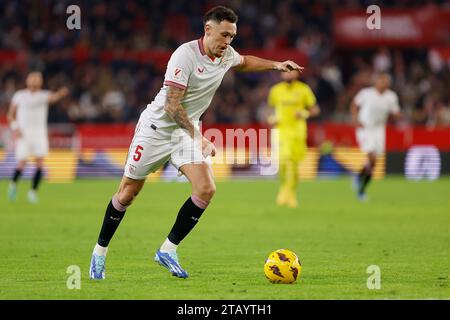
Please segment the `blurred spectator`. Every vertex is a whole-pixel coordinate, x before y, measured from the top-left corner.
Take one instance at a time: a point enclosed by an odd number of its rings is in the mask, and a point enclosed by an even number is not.
[[[24,0],[20,1],[0,1],[0,52],[15,52],[16,58],[0,64],[0,117],[5,115],[12,93],[24,86],[24,77],[30,69],[41,70],[47,80],[46,88],[58,87],[63,83],[71,88],[71,97],[50,110],[49,121],[96,122],[135,122],[142,111],[161,87],[164,70],[158,70],[152,58],[136,58],[134,53],[163,50],[169,53],[182,43],[199,37],[203,34],[202,15],[213,6],[224,2],[219,0],[177,1],[131,1],[47,0],[42,2]],[[363,87],[369,85],[374,71],[388,71],[393,75],[395,89],[399,95],[402,108],[411,123],[433,126],[449,125],[449,97],[450,77],[449,64],[435,49],[395,49],[381,48],[347,51],[334,47],[332,39],[332,13],[337,8],[366,8],[367,0],[318,1],[310,0],[250,0],[238,1],[228,3],[239,14],[238,35],[232,45],[238,50],[266,48],[271,50],[294,49],[303,51],[309,59],[303,79],[313,88],[322,110],[319,120],[349,121],[349,104],[355,93]],[[245,123],[265,121],[267,93],[269,86],[279,80],[275,74],[251,74],[229,72],[203,119],[205,123]],[[66,8],[70,3],[79,5],[82,12],[82,29],[70,31],[65,28]],[[411,7],[419,5],[443,5],[445,0],[425,1],[415,0],[387,1],[376,1],[382,7]],[[102,50],[109,50],[106,59]]]
[[[125,110],[124,111],[125,105],[125,97],[122,91],[118,90],[118,88],[114,85],[106,92],[103,98],[102,102],[102,106],[104,117],[108,122],[120,122],[124,120]]]
[[[379,49],[377,53],[374,55],[373,60],[373,67],[375,72],[389,72],[391,71],[392,63],[392,59],[390,54],[387,48],[383,47],[383,48]]]

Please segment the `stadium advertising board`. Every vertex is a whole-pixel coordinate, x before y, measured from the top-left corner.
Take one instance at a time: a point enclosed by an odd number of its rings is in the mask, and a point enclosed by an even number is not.
[[[447,45],[450,32],[450,10],[440,9],[432,7],[417,9],[382,9],[380,17],[380,28],[373,29],[369,29],[366,24],[371,14],[360,10],[337,10],[334,15],[333,27],[335,40],[338,46],[350,47],[373,46],[407,46],[415,47],[426,46]]]

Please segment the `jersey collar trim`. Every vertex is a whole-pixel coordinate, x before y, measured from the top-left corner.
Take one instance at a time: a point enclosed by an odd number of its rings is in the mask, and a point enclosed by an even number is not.
[[[198,38],[198,44],[200,52],[202,55],[206,55],[206,53],[204,49],[203,42],[203,38],[202,36],[199,40]]]
[[[200,52],[204,57],[205,55],[211,60],[214,62],[216,58],[217,57],[212,57],[208,56],[205,50],[204,51],[203,40],[203,36],[199,39],[198,40],[198,44]]]

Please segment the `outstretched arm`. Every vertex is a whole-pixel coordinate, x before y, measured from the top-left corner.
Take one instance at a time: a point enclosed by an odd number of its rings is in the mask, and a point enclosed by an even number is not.
[[[296,70],[302,72],[304,68],[300,66],[294,62],[289,60],[288,61],[280,62],[265,59],[254,56],[248,55],[242,55],[243,60],[241,64],[235,67],[235,70],[240,71],[248,72],[267,71],[273,70],[278,71],[286,72]]]
[[[67,87],[63,87],[55,92],[52,92],[49,96],[48,102],[51,104],[55,103],[67,95],[68,95],[69,91]]]

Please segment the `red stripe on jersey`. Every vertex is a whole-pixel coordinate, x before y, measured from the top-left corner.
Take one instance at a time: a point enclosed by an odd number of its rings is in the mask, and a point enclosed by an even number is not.
[[[164,80],[164,85],[176,87],[184,90],[184,89],[188,88],[186,86],[172,81],[166,80],[165,82]]]
[[[206,55],[206,53],[203,46],[203,37],[202,37],[199,39],[198,40],[199,49],[202,55]]]
[[[204,49],[203,42],[203,38],[202,36],[199,40],[198,38],[198,44],[200,52],[203,55],[207,55],[206,51]],[[215,56],[208,56],[210,60],[214,62],[216,58]]]

